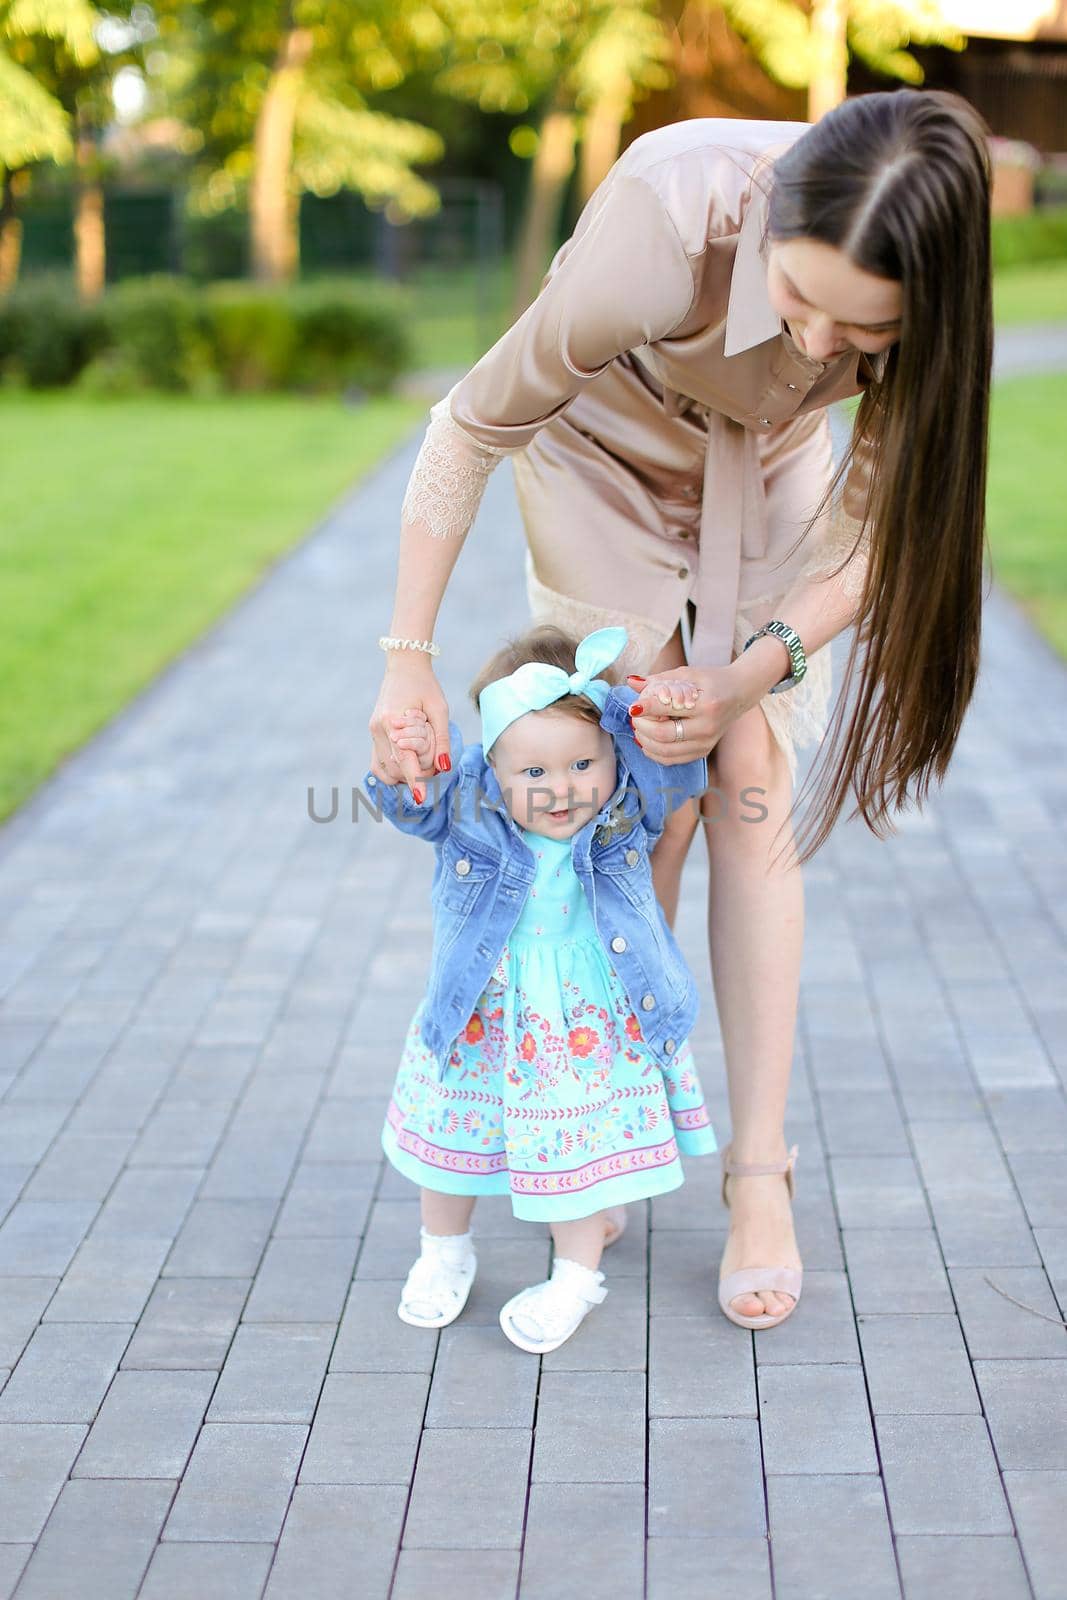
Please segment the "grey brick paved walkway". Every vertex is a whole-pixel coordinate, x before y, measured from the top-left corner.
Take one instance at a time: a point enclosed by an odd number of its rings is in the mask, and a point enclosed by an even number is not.
[[[360,783],[393,558],[394,522],[414,443],[46,787],[0,836],[0,1596],[28,1600],[410,1600],[441,1588],[479,1600],[745,1594],[746,1600],[1061,1599],[1067,1594],[1067,1333],[996,1294],[986,1279],[1053,1318],[1067,1302],[1067,989],[1064,984],[1067,673],[997,592],[988,601],[983,682],[946,788],[888,844],[844,826],[806,872],[808,933],[789,1137],[800,1142],[797,1212],[806,1271],[803,1303],[787,1325],[754,1338],[720,1317],[713,1286],[724,1230],[713,1161],[689,1161],[687,1188],[637,1212],[609,1266],[611,1297],[565,1348],[539,1363],[505,1343],[494,1321],[501,1300],[547,1267],[546,1239],[495,1203],[480,1212],[481,1273],[466,1315],[437,1337],[404,1327],[393,1309],[417,1230],[414,1194],[381,1164],[377,1133],[403,1030],[425,977],[431,852],[382,827],[308,821],[305,788]],[[520,536],[506,467],[496,477],[455,580],[443,629],[445,683],[469,732],[463,684],[499,628],[520,623]],[[695,849],[679,929],[704,986],[697,1044],[720,1135],[727,1136],[720,1047],[703,952],[704,866]]]

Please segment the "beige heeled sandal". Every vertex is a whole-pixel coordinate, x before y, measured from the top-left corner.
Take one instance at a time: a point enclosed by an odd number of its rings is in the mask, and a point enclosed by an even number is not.
[[[802,1269],[781,1266],[741,1268],[719,1279],[718,1290],[719,1305],[725,1316],[736,1325],[749,1329],[763,1329],[776,1326],[793,1313],[800,1298],[802,1281]],[[784,1173],[791,1203],[795,1194],[794,1169],[799,1147],[793,1144],[784,1162],[770,1163],[736,1163],[731,1156],[732,1146],[728,1144],[721,1152],[722,1181],[721,1188],[722,1203],[728,1210],[727,1177]],[[775,1291],[793,1296],[793,1303],[785,1312],[752,1317],[744,1316],[731,1309],[730,1301],[739,1295],[759,1291]]]

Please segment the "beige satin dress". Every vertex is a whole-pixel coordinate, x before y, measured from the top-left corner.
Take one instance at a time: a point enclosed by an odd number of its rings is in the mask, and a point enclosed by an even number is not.
[[[765,260],[768,195],[774,160],[809,124],[697,118],[647,133],[628,148],[585,206],[573,234],[557,252],[534,303],[435,408],[405,495],[403,517],[437,538],[466,533],[491,470],[510,454],[527,541],[527,590],[534,619],[555,621],[578,636],[607,623],[623,624],[631,635],[623,669],[643,672],[675,629],[688,601],[696,608],[690,655],[694,665],[727,665],[761,623],[772,618],[798,577],[832,570],[855,543],[870,480],[869,457],[858,451],[839,499],[802,536],[833,472],[828,406],[881,379],[887,357],[848,352],[826,364],[802,355],[767,298]],[[823,739],[829,713],[830,653],[828,645],[811,654],[802,684],[760,701],[796,781],[796,746]],[[862,544],[843,575],[846,592],[858,596],[868,551]]]

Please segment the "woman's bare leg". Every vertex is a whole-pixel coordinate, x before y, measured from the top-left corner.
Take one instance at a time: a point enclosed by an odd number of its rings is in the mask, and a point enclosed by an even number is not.
[[[725,1054],[731,1114],[733,1154],[739,1162],[768,1163],[785,1159],[784,1119],[795,1035],[804,921],[803,883],[800,868],[790,863],[792,825],[778,831],[793,802],[789,767],[760,707],[756,705],[728,728],[709,758],[709,779],[719,793],[709,792],[703,802],[709,858],[709,938],[713,983]],[[756,1265],[800,1267],[787,1188],[783,1176],[773,1174],[729,1179],[730,1232],[722,1262],[722,1274]],[[731,1303],[738,1314],[751,1316],[787,1311],[793,1296],[770,1290],[736,1296]],[[751,786],[765,792],[750,797],[768,816],[741,801],[741,791]],[[769,859],[780,852],[784,859],[772,867]]]

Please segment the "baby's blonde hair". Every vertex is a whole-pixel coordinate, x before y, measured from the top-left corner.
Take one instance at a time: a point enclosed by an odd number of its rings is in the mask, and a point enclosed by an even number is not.
[[[477,710],[481,691],[490,683],[509,675],[527,663],[555,666],[569,674],[576,670],[575,655],[579,641],[553,624],[538,624],[505,643],[482,668],[471,685],[470,696]],[[560,711],[596,726],[600,725],[602,710],[589,696],[582,694],[567,694],[551,704],[552,711]],[[612,684],[618,681],[616,666],[612,665],[598,672],[597,676]]]

